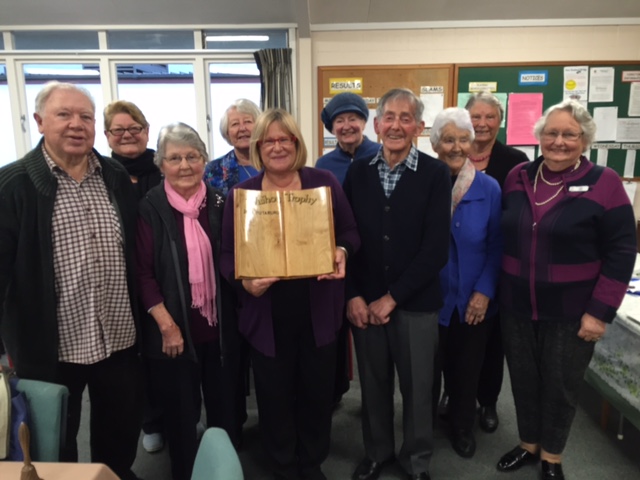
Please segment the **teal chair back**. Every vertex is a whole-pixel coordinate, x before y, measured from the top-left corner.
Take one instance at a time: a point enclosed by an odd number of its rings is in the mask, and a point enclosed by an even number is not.
[[[206,430],[201,440],[195,461],[191,480],[244,480],[242,468],[237,454],[225,430],[213,427]]]
[[[64,443],[66,432],[67,402],[69,393],[67,387],[55,384],[33,380],[20,379],[16,387],[19,391],[24,392],[28,402],[31,421],[30,430],[30,450],[32,460],[44,462],[58,462],[61,448]]]

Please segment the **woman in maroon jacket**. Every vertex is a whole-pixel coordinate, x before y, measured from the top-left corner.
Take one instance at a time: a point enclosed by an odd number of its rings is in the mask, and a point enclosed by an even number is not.
[[[520,439],[520,444],[502,457],[496,467],[501,471],[511,471],[541,458],[542,480],[563,480],[562,455],[575,413],[578,393],[595,344],[604,334],[607,323],[611,323],[627,289],[636,256],[635,219],[629,199],[617,174],[611,169],[595,165],[582,155],[590,146],[595,134],[595,124],[588,111],[577,102],[569,100],[549,108],[537,123],[534,131],[540,142],[542,156],[535,161],[518,166],[510,172],[503,189],[503,218],[504,248],[500,289],[501,321],[505,351],[510,372]]]
[[[328,455],[336,358],[336,336],[343,320],[345,267],[348,256],[356,251],[360,243],[354,218],[341,186],[333,174],[322,170],[305,167],[307,151],[299,129],[290,113],[280,109],[267,111],[259,117],[252,134],[250,154],[254,167],[263,172],[233,187],[254,190],[287,191],[327,186],[331,189],[336,245],[334,274],[286,281],[275,278],[235,280],[234,251],[234,223],[233,200],[226,204],[223,219],[221,270],[224,276],[237,287],[239,301],[239,328],[250,344],[263,446],[271,461],[276,479],[326,479],[320,467]]]

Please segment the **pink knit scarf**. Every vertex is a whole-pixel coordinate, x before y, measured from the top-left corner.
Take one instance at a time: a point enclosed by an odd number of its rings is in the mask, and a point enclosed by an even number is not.
[[[192,308],[198,308],[203,317],[207,319],[210,326],[217,324],[215,297],[216,293],[215,276],[212,249],[208,236],[198,221],[200,208],[206,208],[206,185],[201,181],[198,191],[187,200],[177,193],[165,179],[164,188],[169,204],[184,216],[184,230],[186,245],[192,303]]]

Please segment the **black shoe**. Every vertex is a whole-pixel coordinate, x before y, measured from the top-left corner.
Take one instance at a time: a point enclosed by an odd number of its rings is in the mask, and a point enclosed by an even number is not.
[[[438,405],[438,416],[443,420],[449,420],[449,414],[450,398],[446,390],[442,395],[442,396]]]
[[[542,480],[564,480],[565,478],[563,472],[561,463],[550,463],[542,459],[541,464]]]
[[[414,474],[408,474],[408,479],[411,480],[431,480],[431,478],[427,472],[420,472],[422,473]]]
[[[538,459],[537,455],[533,454],[519,446],[518,446],[513,449],[501,457],[501,458],[497,464],[497,469],[504,472],[516,470],[529,463],[535,463]]]
[[[495,405],[490,406],[480,407],[480,419],[479,423],[482,430],[488,433],[492,433],[495,432],[499,424],[499,420],[496,409]]]
[[[452,433],[451,442],[453,448],[456,453],[460,456],[464,458],[470,458],[474,456],[476,448],[476,444],[475,439],[472,432],[464,430],[459,430]]]
[[[377,462],[372,460],[366,457],[358,466],[354,472],[352,476],[352,480],[374,480],[378,478],[383,468],[391,463],[395,460],[392,458],[382,462]]]

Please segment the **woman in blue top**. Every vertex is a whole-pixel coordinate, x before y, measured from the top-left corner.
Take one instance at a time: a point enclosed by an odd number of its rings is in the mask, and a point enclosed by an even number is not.
[[[501,190],[496,180],[476,170],[468,156],[474,137],[474,131],[468,111],[461,108],[447,108],[436,116],[431,133],[431,141],[438,158],[450,167],[452,178],[451,234],[450,239],[449,261],[440,274],[444,305],[439,314],[440,332],[440,344],[439,355],[450,397],[451,442],[456,453],[463,457],[472,457],[475,452],[475,441],[472,431],[475,419],[475,400],[488,332],[486,320],[497,311],[497,305],[493,301],[499,274],[502,249],[500,229],[501,203]]]
[[[226,110],[220,122],[220,132],[225,139],[233,148],[229,153],[208,163],[204,173],[204,181],[211,186],[221,190],[226,196],[231,187],[240,182],[255,176],[258,172],[251,164],[249,159],[250,139],[256,119],[261,113],[257,105],[248,99],[239,99]]]

